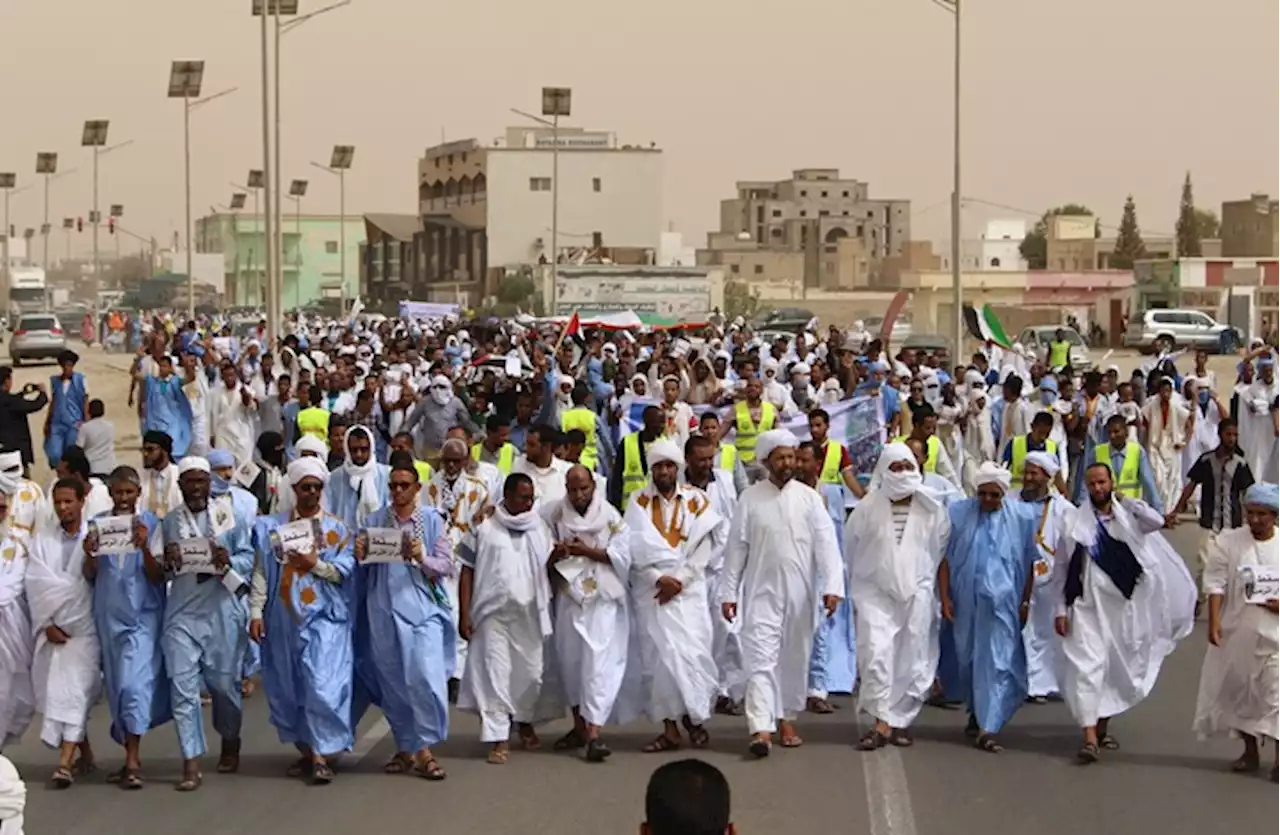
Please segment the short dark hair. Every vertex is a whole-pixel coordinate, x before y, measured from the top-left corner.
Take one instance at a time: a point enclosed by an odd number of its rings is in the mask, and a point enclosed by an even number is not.
[[[1114,424],[1118,424],[1123,426],[1127,426],[1127,419],[1122,415],[1117,413],[1110,416],[1104,425],[1109,429]]]
[[[79,500],[83,500],[86,496],[87,490],[86,484],[75,478],[68,477],[58,479],[53,488],[51,495],[61,489],[69,489],[73,491]]]
[[[79,355],[71,350],[67,349],[60,352],[57,356],[57,364],[62,365],[67,363],[76,364],[79,360]]]
[[[686,442],[684,447],[684,451],[686,458],[690,457],[700,446],[717,446],[717,442],[713,439],[704,435],[691,435]]]
[[[503,494],[504,498],[510,496],[521,486],[527,484],[532,487],[533,483],[530,477],[523,473],[513,473],[506,477],[503,487]]]
[[[657,768],[650,777],[645,796],[645,810],[646,822],[652,835],[724,835],[730,824],[730,788],[723,774],[715,767],[698,759],[686,759],[665,764]]]
[[[485,423],[485,428],[487,432],[496,432],[508,425],[508,421],[498,414],[492,414],[487,417]]]
[[[398,450],[391,454],[389,461],[390,470],[393,472],[398,470],[412,473],[416,482],[420,480],[413,456],[408,451]]]
[[[587,439],[586,433],[579,429],[572,429],[563,433],[562,442],[567,445],[586,445]]]
[[[408,438],[411,444],[415,441],[411,432],[405,431],[399,431],[391,438],[392,442],[401,438]]]
[[[815,443],[811,440],[806,440],[800,442],[797,446],[797,451],[802,450],[808,450],[812,452],[816,455],[817,447]]]
[[[1114,474],[1113,469],[1110,463],[1101,461],[1096,461],[1089,464],[1084,471],[1086,475],[1092,470],[1099,468],[1105,469],[1109,475],[1114,479]]]
[[[12,377],[13,371],[11,366],[5,365],[0,367],[0,387]]]
[[[821,418],[826,424],[830,425],[830,415],[826,410],[820,408],[809,411],[808,418],[810,422],[815,418]]]
[[[1053,424],[1053,418],[1048,412],[1038,412],[1033,418],[1031,422],[1032,426],[1046,426],[1052,428]]]
[[[1228,417],[1225,417],[1220,420],[1218,427],[1218,433],[1221,437],[1222,432],[1229,429],[1238,429],[1238,423],[1236,419]]]
[[[131,483],[136,485],[140,485],[140,477],[136,469],[130,466],[124,465],[119,465],[109,474],[109,483],[113,485],[119,483]]]
[[[536,436],[540,444],[549,445],[554,446],[560,442],[559,436],[560,432],[552,426],[544,423],[540,423],[533,426],[529,429],[527,435]]]
[[[105,412],[105,405],[101,399],[92,399],[89,403],[89,416],[92,418],[96,418],[104,416]]]
[[[66,464],[68,470],[74,475],[80,476],[87,482],[92,472],[89,462],[83,448],[73,445],[63,450],[60,461]]]

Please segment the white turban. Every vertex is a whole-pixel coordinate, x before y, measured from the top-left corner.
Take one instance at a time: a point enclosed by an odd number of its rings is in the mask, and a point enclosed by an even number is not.
[[[295,448],[301,458],[303,453],[310,453],[322,459],[326,458],[329,450],[325,442],[312,435],[305,435],[296,443]]]
[[[186,456],[179,461],[178,466],[178,473],[179,477],[184,474],[191,471],[199,471],[207,474],[211,472],[211,468],[207,459],[199,456]]]
[[[766,373],[770,371],[776,372],[779,367],[779,361],[771,356],[764,359],[764,360],[761,366],[761,371]]]
[[[20,451],[0,452],[0,493],[11,494],[16,491],[23,478],[23,463]]]
[[[557,387],[563,387],[567,386],[571,388],[575,386],[576,382],[575,378],[572,376],[564,374],[559,374],[557,380]]]
[[[1049,478],[1053,478],[1057,474],[1060,469],[1060,459],[1055,455],[1042,451],[1035,451],[1027,454],[1025,460],[1025,464],[1035,465],[1045,471]]]
[[[811,374],[811,368],[806,362],[798,362],[791,367],[790,372],[793,376],[798,374],[803,375]]]
[[[785,429],[775,429],[760,434],[756,442],[756,456],[761,461],[766,461],[774,450],[780,447],[785,447],[795,449],[798,443],[794,433]]]
[[[646,452],[647,461],[650,468],[658,463],[666,461],[674,463],[679,467],[684,465],[684,456],[677,442],[664,438],[651,444]]]
[[[287,474],[291,485],[296,485],[305,478],[312,477],[320,480],[322,484],[327,484],[330,474],[328,468],[322,460],[314,457],[299,457],[289,464]]]
[[[1011,485],[1011,475],[1009,471],[991,461],[987,461],[980,466],[975,477],[975,486],[981,486],[985,484],[996,484],[1006,493]]]
[[[969,369],[965,374],[964,381],[966,386],[973,388],[985,387],[985,379],[981,372],[974,369]]]

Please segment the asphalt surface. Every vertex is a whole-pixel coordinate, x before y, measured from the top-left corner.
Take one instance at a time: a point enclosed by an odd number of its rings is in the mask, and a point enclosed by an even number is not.
[[[1275,831],[1278,790],[1263,776],[1230,775],[1226,766],[1240,751],[1230,740],[1197,741],[1190,729],[1205,642],[1203,622],[1166,662],[1153,695],[1110,727],[1122,747],[1088,768],[1073,763],[1080,736],[1063,704],[1023,707],[1000,737],[1008,750],[996,756],[974,750],[963,735],[962,713],[927,708],[921,715],[913,748],[861,753],[852,748],[860,731],[848,696],[834,698],[844,708],[827,717],[804,715],[798,726],[807,744],[758,762],[745,759],[745,720],[720,717],[711,723],[712,748],[697,754],[722,769],[733,786],[733,817],[742,833],[868,832],[872,835],[952,835],[959,833],[1058,835]],[[92,713],[90,735],[101,769],[62,793],[45,786],[57,755],[41,745],[35,725],[20,744],[5,751],[28,781],[27,832],[31,835],[263,835],[289,832],[447,831],[461,835],[516,833],[634,833],[643,815],[643,793],[648,776],[659,763],[690,755],[689,751],[648,755],[638,751],[656,730],[643,724],[605,731],[615,756],[601,766],[549,751],[551,742],[568,728],[567,720],[542,728],[544,752],[515,752],[503,768],[486,764],[475,717],[455,713],[450,741],[436,749],[449,780],[438,784],[381,773],[382,764],[395,752],[384,721],[373,710],[358,729],[356,750],[344,757],[334,784],[318,789],[283,775],[295,752],[277,742],[261,692],[247,702],[241,774],[217,776],[208,758],[203,789],[191,795],[173,792],[181,767],[173,726],[160,727],[143,740],[146,789],[129,794],[105,782],[104,774],[122,763],[122,753],[109,739],[107,709],[99,704]],[[91,350],[82,352],[92,394],[105,398],[109,417],[116,421],[120,461],[137,463],[137,425],[124,409],[128,357],[108,357]],[[1193,531],[1186,527],[1170,532],[1170,540],[1185,558],[1193,558]],[[57,369],[48,366],[18,370],[18,383],[46,378]],[[41,420],[32,420],[38,447]],[[1268,769],[1275,746],[1263,758]],[[215,753],[217,736],[207,729]]]

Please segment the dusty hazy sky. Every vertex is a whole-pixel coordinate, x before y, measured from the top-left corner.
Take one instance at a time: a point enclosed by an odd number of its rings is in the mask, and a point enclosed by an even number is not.
[[[311,179],[310,211],[337,211],[337,181],[306,163],[326,160],[334,143],[356,144],[355,166],[348,176],[348,212],[416,210],[416,157],[442,137],[491,139],[516,120],[507,108],[538,109],[541,84],[574,87],[574,124],[617,131],[622,141],[660,144],[666,157],[665,218],[699,244],[736,179],[782,179],[795,167],[833,167],[870,183],[873,196],[910,198],[916,237],[946,238],[951,169],[951,18],[927,0],[793,0],[780,6],[727,0],[649,0],[639,5],[582,0],[439,2],[428,0],[355,0],[350,6],[314,20],[285,37],[283,176]],[[1171,231],[1184,170],[1191,169],[1201,206],[1278,188],[1277,3],[1255,0],[1071,0],[965,0],[964,195],[1031,210],[1082,201],[1114,225],[1126,193],[1133,192],[1144,228]],[[61,170],[80,169],[52,187],[50,219],[86,214],[91,206],[90,154],[78,144],[85,118],[111,119],[110,143],[134,139],[136,143],[101,160],[101,204],[125,203],[127,227],[167,241],[182,224],[182,105],[164,98],[171,59],[205,59],[205,94],[238,85],[240,91],[193,114],[193,213],[204,214],[262,161],[259,32],[244,0],[0,0],[0,171],[18,170],[20,186],[33,182],[36,151],[58,150]],[[41,200],[39,186],[13,198],[14,225],[39,227]],[[966,237],[975,237],[983,219],[1015,214],[976,207],[965,212]],[[326,5],[325,0],[302,0],[303,12]]]

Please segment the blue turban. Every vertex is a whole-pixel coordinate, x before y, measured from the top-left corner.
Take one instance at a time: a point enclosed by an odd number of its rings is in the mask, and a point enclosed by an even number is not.
[[[1059,392],[1059,387],[1056,378],[1052,375],[1046,375],[1040,380],[1039,389],[1042,391],[1046,391]]]
[[[210,450],[206,457],[211,468],[215,469],[225,467],[235,467],[235,461],[234,456],[228,450],[217,448]]]
[[[1251,504],[1266,507],[1274,513],[1280,513],[1280,487],[1276,483],[1264,482],[1258,482],[1250,486],[1245,494],[1244,500],[1245,504]]]

